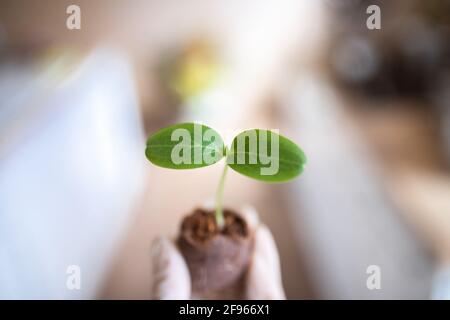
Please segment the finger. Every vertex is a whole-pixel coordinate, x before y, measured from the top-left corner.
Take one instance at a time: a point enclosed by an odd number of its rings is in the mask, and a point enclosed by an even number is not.
[[[267,227],[263,225],[260,225],[255,232],[255,244],[253,258],[247,274],[246,293],[246,297],[253,300],[264,299],[277,300],[286,299],[285,294],[282,286],[280,268],[279,258],[275,243],[271,234]]]
[[[216,206],[215,199],[213,198],[209,198],[205,200],[200,204],[200,208],[204,208],[202,209],[209,211],[214,211]]]
[[[152,256],[152,273],[153,277],[152,296],[155,299],[167,300],[178,299],[190,299],[191,288],[189,272],[186,264],[183,258],[172,242],[165,238],[159,237],[153,242],[151,250]]]
[[[271,233],[265,225],[261,225],[258,229],[255,235],[255,245],[254,254],[262,258],[262,259],[267,265],[268,271],[269,271],[278,278],[276,279],[281,281],[279,257],[275,242]]]
[[[259,216],[257,212],[253,207],[249,206],[244,206],[246,207],[242,207],[240,212],[241,212],[243,218],[244,218],[248,225],[251,230],[256,230],[259,225],[260,225],[260,221]]]

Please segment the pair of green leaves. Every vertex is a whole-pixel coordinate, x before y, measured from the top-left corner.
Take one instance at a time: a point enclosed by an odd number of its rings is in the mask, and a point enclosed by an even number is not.
[[[259,129],[254,129],[243,131],[235,137],[229,150],[225,145],[222,138],[216,131],[207,126],[195,123],[182,123],[159,130],[148,138],[146,150],[146,157],[155,165],[166,168],[179,169],[193,169],[211,165],[226,157],[227,165],[237,172],[252,178],[268,182],[282,182],[292,179],[301,174],[306,162],[306,157],[302,150],[292,141],[271,131]]]

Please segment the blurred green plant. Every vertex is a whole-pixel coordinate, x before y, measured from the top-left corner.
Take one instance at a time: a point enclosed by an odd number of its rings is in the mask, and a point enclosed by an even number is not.
[[[185,47],[178,54],[169,67],[169,85],[174,92],[183,100],[187,100],[200,94],[211,87],[214,84],[218,77],[221,64],[217,50],[210,42],[205,39],[194,39]]]

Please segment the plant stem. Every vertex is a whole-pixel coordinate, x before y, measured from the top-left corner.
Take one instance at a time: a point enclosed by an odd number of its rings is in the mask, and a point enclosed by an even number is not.
[[[225,161],[225,165],[221,176],[216,194],[216,209],[215,216],[216,222],[220,230],[221,229],[222,229],[224,225],[223,205],[223,201],[224,185],[228,167],[227,163]]]

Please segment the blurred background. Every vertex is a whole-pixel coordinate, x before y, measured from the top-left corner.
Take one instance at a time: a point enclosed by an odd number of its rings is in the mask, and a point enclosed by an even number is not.
[[[450,298],[450,1],[282,0],[243,1],[45,0],[40,1],[2,0],[0,4],[0,298],[117,299],[149,299],[151,287],[150,245],[156,235],[176,236],[181,217],[213,197],[222,166],[189,171],[166,170],[150,165],[144,155],[146,136],[161,127],[181,121],[201,121],[223,132],[252,127],[276,129],[301,145],[308,157],[309,164],[300,178],[286,184],[268,185],[229,172],[224,201],[231,208],[253,205],[274,235],[280,255],[284,288],[289,299],[421,299]],[[78,265],[82,274],[80,291],[66,289],[67,266]],[[375,4],[381,8],[381,30],[368,30],[366,7]],[[81,30],[66,28],[67,6],[74,4],[81,8]],[[369,265],[379,265],[381,272],[381,290],[369,290],[366,285]]]

